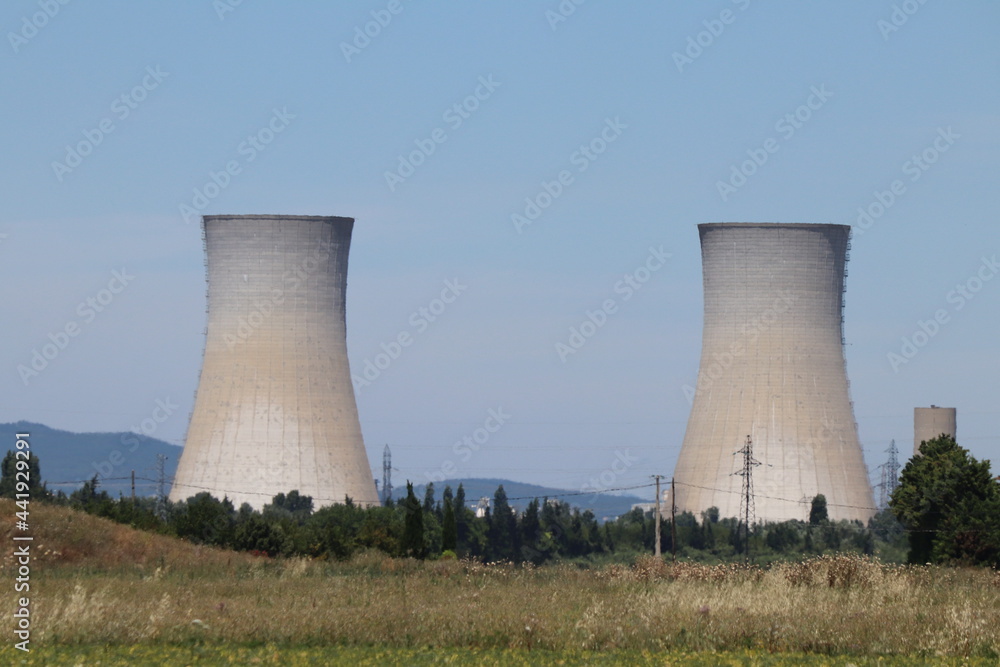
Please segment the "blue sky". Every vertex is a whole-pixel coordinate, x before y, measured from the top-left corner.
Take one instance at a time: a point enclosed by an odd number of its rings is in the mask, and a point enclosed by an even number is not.
[[[904,453],[911,451],[913,407],[934,404],[959,408],[959,441],[977,456],[999,462],[1000,280],[990,262],[1000,251],[997,223],[1000,132],[1000,6],[993,2],[840,2],[562,3],[272,2],[74,2],[11,0],[0,7],[3,142],[0,256],[5,317],[0,378],[0,421],[31,420],[75,431],[108,431],[135,428],[167,398],[177,407],[153,434],[182,444],[198,375],[205,327],[204,268],[197,214],[276,213],[355,216],[348,296],[349,352],[356,375],[403,331],[415,339],[369,386],[358,386],[359,412],[375,474],[386,442],[393,450],[396,479],[421,481],[445,468],[453,476],[498,476],[573,489],[638,485],[673,469],[690,407],[683,388],[695,382],[701,341],[701,265],[696,224],[717,221],[859,223],[859,208],[875,214],[854,232],[846,304],[847,360],[861,440],[873,475],[893,437]],[[616,309],[578,351],[561,359],[556,346],[609,298]],[[657,251],[671,255],[627,300],[615,287]],[[500,409],[510,418],[476,449],[454,447]],[[419,308],[431,308],[448,280],[463,286],[459,297],[423,328]],[[18,372],[52,339],[66,343],[35,377]],[[945,312],[933,336],[918,334],[935,316]]]

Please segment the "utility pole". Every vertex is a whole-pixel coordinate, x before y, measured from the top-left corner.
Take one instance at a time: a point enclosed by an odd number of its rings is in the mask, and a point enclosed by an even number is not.
[[[661,557],[661,514],[660,507],[661,503],[660,492],[660,480],[662,475],[653,475],[656,485],[655,514],[655,539],[654,554],[658,561]]]
[[[165,464],[167,457],[162,454],[157,454],[157,495],[156,514],[162,520],[166,520]]]
[[[676,564],[676,512],[675,489],[674,479],[672,476],[671,483],[671,540],[672,562]]]
[[[734,453],[743,455],[743,465],[741,470],[733,474],[743,477],[741,499],[741,511],[745,528],[745,559],[749,564],[750,556],[750,528],[754,518],[754,506],[752,472],[754,467],[761,465],[759,461],[753,458],[751,438],[748,434],[743,448]]]
[[[135,502],[135,472],[134,468],[131,472],[131,498],[133,505]]]

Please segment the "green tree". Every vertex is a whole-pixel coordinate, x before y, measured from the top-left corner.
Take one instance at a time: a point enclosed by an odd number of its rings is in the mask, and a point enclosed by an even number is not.
[[[457,531],[456,518],[450,491],[450,487],[446,487],[443,499],[443,503],[442,550],[455,552],[457,548]]]
[[[537,547],[541,534],[541,527],[539,509],[539,502],[536,497],[528,505],[521,523],[521,531],[522,555],[528,560],[535,561],[538,556]]]
[[[823,524],[828,522],[827,500],[823,494],[817,494],[812,500],[809,518],[809,525],[815,525]]]
[[[282,544],[282,537],[279,531],[258,514],[254,513],[236,525],[233,544],[234,548],[238,550],[263,552],[272,557],[276,556],[281,552]]]
[[[461,482],[455,494],[454,503],[456,530],[456,553],[460,556],[466,556],[469,552],[469,516],[471,513],[466,506],[465,490]]]
[[[776,552],[781,553],[792,550],[798,546],[798,533],[794,527],[794,523],[788,521],[767,525],[766,532],[765,542],[767,546]]]
[[[803,545],[803,553],[807,555],[817,553],[815,546],[814,540],[812,534],[812,526],[807,526],[806,532]]]
[[[714,552],[717,547],[715,526],[719,523],[720,511],[717,507],[713,506],[701,513],[702,519],[702,541],[706,550]],[[661,540],[663,532],[661,525]]]
[[[196,542],[216,546],[231,546],[233,542],[236,512],[231,501],[227,497],[220,501],[207,492],[201,492],[181,503],[177,504],[172,523],[177,536]]]
[[[903,527],[896,518],[891,509],[887,508],[876,513],[868,522],[868,528],[876,538],[884,542],[890,543],[896,541],[905,535],[905,531]]]
[[[401,505],[404,516],[404,527],[402,549],[404,555],[416,558],[423,559],[426,555],[426,550],[424,534],[424,512],[419,501],[415,496],[412,483],[407,480],[407,495]]]
[[[313,511],[313,501],[312,496],[302,495],[296,490],[292,490],[288,494],[280,493],[274,496],[271,503],[264,507],[264,513],[271,511],[283,511],[288,513],[298,520],[303,520],[311,515]]]
[[[499,560],[502,559],[515,560],[519,557],[516,551],[517,534],[516,516],[508,503],[507,496],[501,484],[494,494],[489,534],[489,545],[492,558]]]
[[[98,491],[100,484],[99,477],[96,473],[91,479],[84,483],[81,487],[70,494],[69,501],[71,505],[86,512],[100,516],[111,517],[114,510],[114,502],[106,491]]]
[[[429,482],[426,487],[423,504],[423,511],[427,514],[432,514],[435,510],[435,491],[433,482]]]
[[[134,500],[122,498],[115,502],[113,514],[110,518],[119,523],[125,524],[138,529],[154,532],[163,532],[165,526],[156,513],[157,498],[149,497],[139,497]]]
[[[383,507],[369,507],[365,512],[363,521],[359,530],[358,541],[360,546],[377,549],[393,556],[401,555],[401,544],[404,525],[395,507],[387,505]]]
[[[697,520],[691,511],[685,511],[676,516],[676,528],[678,548],[687,546],[701,550],[704,546],[704,537]],[[651,540],[649,545],[653,545],[653,540]]]
[[[432,481],[426,485],[422,509],[423,513],[423,526],[426,555],[433,555],[438,554],[442,551],[443,529],[443,512],[440,504],[435,501],[435,489]]]
[[[571,542],[572,516],[569,504],[559,500],[544,498],[541,506],[540,521],[542,533],[538,548],[541,561],[561,555],[571,555],[573,549]]]
[[[304,526],[308,536],[306,541],[313,555],[324,555],[343,560],[352,556],[358,546],[358,539],[366,511],[350,502],[345,502],[324,507],[312,514]],[[281,525],[289,531],[295,530],[294,524],[290,522]]]
[[[592,510],[586,509],[580,516],[581,537],[585,554],[597,553],[603,550],[604,545],[602,532],[595,516]]]
[[[17,487],[18,482],[26,483],[27,488],[19,493],[30,493],[30,499],[38,500],[49,496],[48,491],[41,481],[39,458],[29,451],[26,459],[22,449],[20,456],[11,449],[5,456],[0,467],[0,497],[15,498],[18,492]]]
[[[903,469],[899,484],[890,501],[890,508],[909,534],[910,549],[908,559],[910,563],[947,562],[1000,565],[1000,487],[991,475],[989,461],[977,461],[950,436],[944,435],[921,444],[920,455],[913,457]]]

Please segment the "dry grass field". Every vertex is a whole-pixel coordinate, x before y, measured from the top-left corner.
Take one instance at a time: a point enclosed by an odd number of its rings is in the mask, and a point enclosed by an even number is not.
[[[625,661],[670,664],[669,655],[716,655],[730,651],[736,664],[805,664],[772,661],[804,654],[836,658],[832,664],[867,664],[880,656],[895,656],[910,665],[950,658],[974,658],[975,664],[995,664],[1000,656],[1000,572],[985,570],[895,566],[850,556],[826,557],[768,568],[661,563],[649,558],[629,566],[582,569],[569,565],[531,567],[458,561],[417,562],[368,553],[344,563],[299,560],[271,561],[138,533],[103,520],[59,508],[33,507],[37,558],[32,565],[32,645],[40,650],[91,651],[103,646],[131,651],[276,646],[292,651],[411,651],[415,657],[433,648],[447,655],[456,651],[500,651],[503,656],[553,656],[621,657]],[[13,507],[0,502],[0,531],[9,545]],[[13,580],[12,564],[5,554],[3,575]],[[13,655],[5,645],[0,657]]]

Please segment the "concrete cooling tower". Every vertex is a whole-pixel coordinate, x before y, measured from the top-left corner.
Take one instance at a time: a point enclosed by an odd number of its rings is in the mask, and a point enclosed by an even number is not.
[[[829,518],[867,520],[874,512],[874,503],[853,414],[843,347],[843,309],[850,226],[825,224],[715,223],[699,225],[703,262],[704,306],[703,343],[696,391],[675,474],[677,507],[696,514],[715,505],[723,517],[740,517],[743,456],[736,453],[750,436],[756,461],[752,474],[756,521],[807,520],[812,498],[821,493],[827,498]]]
[[[957,428],[957,408],[944,408],[932,405],[928,408],[914,408],[914,455],[919,454],[919,448],[922,442],[931,440],[943,434],[955,437]]]
[[[354,219],[339,217],[255,215],[215,215],[202,218],[207,264],[208,322],[203,365],[185,445],[169,498],[178,502],[205,490],[220,498],[226,496],[238,507],[245,502],[259,509],[278,494],[296,490],[313,498],[315,507],[344,502],[345,496],[362,505],[379,504],[361,433],[346,349],[345,299],[349,249]]]

